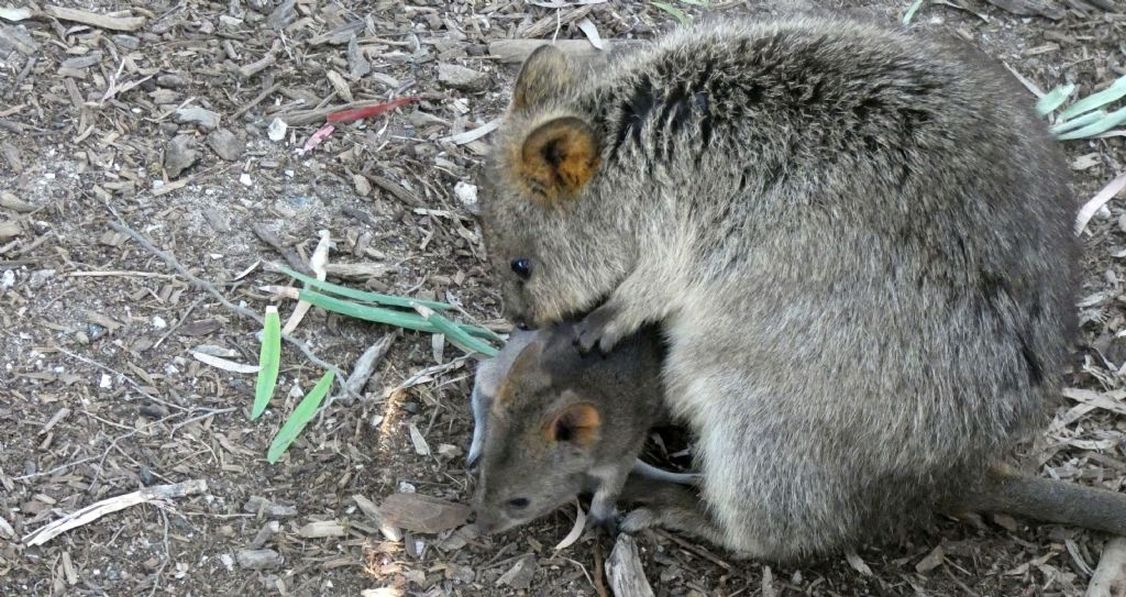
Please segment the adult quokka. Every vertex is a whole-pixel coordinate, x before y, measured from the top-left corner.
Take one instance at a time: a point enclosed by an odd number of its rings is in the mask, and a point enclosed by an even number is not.
[[[1077,247],[1071,229],[1075,212],[1065,162],[1025,91],[999,65],[961,45],[841,19],[799,18],[774,22],[731,21],[686,28],[594,72],[546,45],[525,62],[488,162],[482,206],[487,246],[500,274],[508,316],[533,326],[586,315],[576,329],[580,348],[606,350],[647,322],[660,322],[670,346],[663,372],[668,405],[700,438],[696,446],[710,539],[745,555],[782,561],[833,550],[906,521],[965,487],[986,483],[986,466],[1036,423],[1045,396],[1054,392],[1075,324],[1073,286]],[[656,503],[636,526],[660,525],[700,534],[698,523]]]

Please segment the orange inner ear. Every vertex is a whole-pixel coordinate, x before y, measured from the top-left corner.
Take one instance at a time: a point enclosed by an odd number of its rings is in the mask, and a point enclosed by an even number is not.
[[[599,437],[601,425],[601,414],[593,405],[586,403],[581,403],[566,407],[552,422],[547,428],[548,439],[557,442],[567,442],[584,447],[590,447]]]
[[[540,203],[549,206],[558,204],[561,200],[573,197],[594,175],[600,163],[599,145],[593,129],[585,122],[576,117],[563,117],[541,125],[528,136],[522,147],[520,161],[521,176]]]

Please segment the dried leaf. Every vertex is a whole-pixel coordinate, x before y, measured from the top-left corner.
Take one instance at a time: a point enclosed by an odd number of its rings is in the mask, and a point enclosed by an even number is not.
[[[567,548],[575,543],[581,536],[586,524],[586,515],[577,499],[575,499],[574,504],[576,508],[576,513],[575,522],[572,528],[569,532],[554,548],[556,551]]]
[[[190,354],[199,361],[210,366],[218,368],[228,372],[244,374],[258,373],[261,368],[257,365],[250,365],[236,362],[204,353],[191,350]]]
[[[860,573],[865,576],[872,576],[873,572],[870,568],[857,553],[854,549],[850,549],[845,552],[846,559],[850,566]]]
[[[425,439],[414,423],[410,423],[408,427],[411,440],[416,453],[421,456],[429,456],[431,453],[429,446]]]
[[[577,25],[578,27],[588,39],[592,45],[600,50],[605,50],[605,45],[601,37],[595,24],[588,18],[583,18]]]
[[[460,526],[468,519],[470,512],[468,507],[441,499],[414,493],[397,493],[386,498],[380,506],[380,515],[384,523],[419,533],[435,533]]]
[[[1077,216],[1076,221],[1075,233],[1078,235],[1083,232],[1090,220],[1099,209],[1122,191],[1126,186],[1126,174],[1122,174],[1111,181],[1080,209]]]

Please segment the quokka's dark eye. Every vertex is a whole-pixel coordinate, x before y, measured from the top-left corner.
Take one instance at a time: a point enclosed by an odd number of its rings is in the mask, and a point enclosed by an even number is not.
[[[526,508],[529,504],[529,500],[526,498],[515,498],[508,501],[508,506],[515,510],[520,510]]]
[[[517,258],[512,261],[510,265],[513,272],[519,277],[524,280],[526,280],[531,276],[532,265],[530,260],[526,258]]]

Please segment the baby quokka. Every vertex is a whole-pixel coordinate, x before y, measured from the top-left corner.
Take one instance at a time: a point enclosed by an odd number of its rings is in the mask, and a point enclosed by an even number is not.
[[[633,373],[638,366],[658,372],[663,348],[654,330],[639,334],[619,347],[621,358],[604,359],[596,355],[579,355],[572,347],[570,326],[562,325],[522,337],[498,355],[500,380],[487,401],[474,402],[485,411],[475,416],[474,447],[469,451],[470,467],[479,470],[475,504],[477,526],[484,532],[502,531],[549,513],[583,492],[592,492],[591,515],[596,523],[613,523],[618,496],[639,454],[650,427],[664,419],[659,376],[643,380]]]

